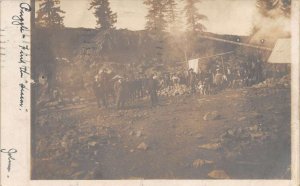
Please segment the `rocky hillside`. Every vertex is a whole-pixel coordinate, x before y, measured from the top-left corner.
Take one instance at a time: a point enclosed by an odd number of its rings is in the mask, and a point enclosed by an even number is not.
[[[67,85],[76,84],[79,82],[89,82],[99,68],[106,66],[125,71],[122,73],[143,72],[152,71],[156,69],[171,71],[184,70],[187,64],[183,62],[187,59],[212,55],[218,53],[226,52],[236,50],[237,46],[232,44],[224,43],[195,36],[195,38],[192,37],[189,39],[195,41],[195,45],[191,47],[186,46],[186,41],[182,38],[166,35],[158,39],[150,33],[146,31],[112,30],[108,32],[99,30],[82,28],[66,28],[62,30],[53,30],[37,29],[33,31],[33,47],[32,74],[35,81],[41,76],[47,76],[50,87],[57,86],[60,78]],[[210,33],[203,33],[203,35],[234,41],[247,42],[249,38],[245,37],[226,35],[218,35]]]
[[[39,43],[38,48],[44,41],[49,46],[57,57],[64,57],[71,60],[98,61],[106,61],[122,63],[139,63],[153,60],[160,55],[163,55],[164,62],[173,61],[181,61],[185,60],[183,43],[181,38],[177,38],[170,36],[164,36],[163,39],[157,40],[151,34],[145,31],[114,30],[109,32],[83,28],[67,28],[60,31],[54,31],[50,33],[46,30],[36,30],[35,35]],[[229,44],[214,41],[206,39],[194,38],[196,40],[197,44],[194,49],[196,53],[194,57],[204,55],[207,53],[213,53],[216,51],[226,51],[234,49],[236,46]],[[246,41],[247,37],[224,35],[218,35],[210,33],[203,33],[208,36],[235,41]]]

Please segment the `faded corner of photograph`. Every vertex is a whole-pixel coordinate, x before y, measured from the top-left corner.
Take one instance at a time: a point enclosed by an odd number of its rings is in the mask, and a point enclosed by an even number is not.
[[[36,0],[32,33],[32,78],[34,82],[32,87],[31,158],[31,180],[117,180],[148,179],[188,180],[213,179],[291,179],[291,4],[291,0],[82,0]]]

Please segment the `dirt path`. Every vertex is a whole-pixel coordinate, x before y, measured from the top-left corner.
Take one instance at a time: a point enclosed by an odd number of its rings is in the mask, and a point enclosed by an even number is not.
[[[230,90],[216,95],[203,97],[195,96],[184,96],[160,99],[161,105],[151,109],[146,102],[142,101],[125,110],[117,111],[113,109],[103,110],[97,109],[95,104],[72,111],[68,110],[38,115],[36,133],[37,142],[35,168],[33,174],[34,179],[58,179],[62,178],[77,179],[137,179],[141,178],[148,179],[207,179],[210,171],[217,170],[224,170],[229,177],[243,179],[277,178],[282,179],[283,174],[289,166],[289,149],[277,149],[289,145],[289,140],[290,108],[290,95],[288,89],[244,89],[240,90]],[[269,148],[232,158],[225,157],[224,153],[219,148],[201,149],[201,145],[218,143],[221,134],[232,128],[251,126],[258,123],[262,125],[281,125],[281,130],[288,131],[281,135],[282,139],[276,139],[276,145],[267,146]],[[218,118],[204,120],[204,115],[216,111]],[[200,165],[198,159],[209,161],[204,166]],[[260,148],[267,148],[264,143]],[[264,170],[275,170],[268,173]]]

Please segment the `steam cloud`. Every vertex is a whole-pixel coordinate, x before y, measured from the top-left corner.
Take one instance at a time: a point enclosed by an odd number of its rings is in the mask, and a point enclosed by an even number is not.
[[[285,16],[284,13],[280,7],[279,6],[269,11],[265,14],[262,14],[258,9],[257,7],[256,11],[255,16],[253,20],[253,30],[252,37],[250,41],[250,43],[255,44],[261,44],[268,47],[272,47],[276,41],[277,39],[282,38],[290,37],[291,27],[290,29],[291,20],[290,22],[290,17]]]

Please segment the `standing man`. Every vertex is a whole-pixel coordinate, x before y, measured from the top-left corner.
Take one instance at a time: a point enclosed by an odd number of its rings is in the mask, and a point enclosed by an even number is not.
[[[98,108],[102,107],[101,106],[101,101],[103,105],[105,108],[106,106],[106,102],[103,89],[103,84],[100,80],[100,76],[98,73],[95,77],[93,84],[93,88],[94,92],[97,102]]]
[[[151,75],[149,80],[148,83],[148,89],[150,96],[151,106],[156,106],[158,103],[158,97],[157,93],[159,85],[158,84],[157,76]]]
[[[128,85],[124,78],[119,78],[115,83],[114,87],[116,94],[116,101],[117,109],[123,109],[124,107],[124,105],[129,95],[128,94],[128,89],[127,91]]]
[[[188,74],[188,84],[190,87],[192,95],[193,94],[197,93],[196,92],[196,83],[197,85],[196,78],[196,73],[192,70],[194,69],[189,69]]]
[[[107,107],[108,103],[108,86],[109,80],[108,76],[109,76],[106,68],[104,68],[102,73],[100,75],[100,80],[103,86],[103,100],[105,101],[103,101],[105,108]]]
[[[222,90],[223,86],[222,88],[223,84],[223,78],[224,80],[223,75],[220,71],[220,69],[217,69],[216,76],[215,74],[214,81],[215,85],[217,90],[218,91]]]
[[[262,67],[262,61],[259,59],[258,58],[255,66],[255,70],[256,82],[254,83],[259,83],[263,80],[262,75],[263,77],[262,73],[263,74],[262,70],[263,72]]]

